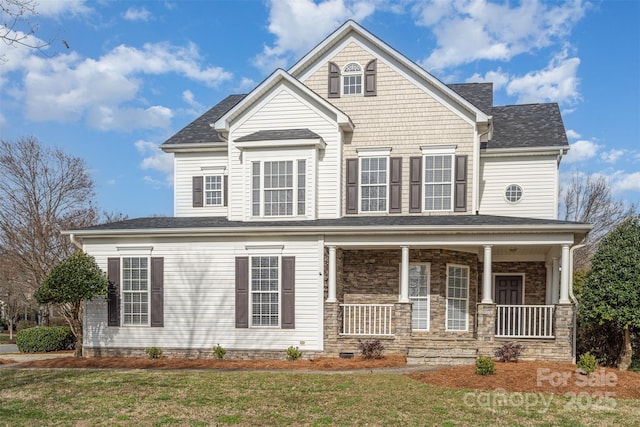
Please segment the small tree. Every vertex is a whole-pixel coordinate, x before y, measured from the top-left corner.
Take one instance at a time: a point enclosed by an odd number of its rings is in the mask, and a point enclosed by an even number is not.
[[[78,250],[55,266],[35,293],[36,300],[40,303],[54,303],[60,307],[61,313],[68,323],[76,339],[75,356],[78,357],[82,355],[82,337],[83,330],[82,319],[83,301],[91,299],[96,296],[106,294],[108,282],[106,276],[96,263],[94,258]]]
[[[622,370],[628,369],[632,360],[631,327],[640,327],[640,216],[628,218],[602,240],[592,260],[591,269],[584,280],[582,292],[582,309],[585,320],[601,324],[610,323],[616,323],[622,327],[623,334],[623,344],[618,366]]]

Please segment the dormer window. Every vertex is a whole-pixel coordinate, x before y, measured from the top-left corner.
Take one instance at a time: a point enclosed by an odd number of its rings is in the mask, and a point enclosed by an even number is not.
[[[362,68],[358,63],[352,62],[344,66],[342,74],[342,82],[343,80],[342,91],[343,95],[358,95],[362,94],[362,79],[363,75]]]

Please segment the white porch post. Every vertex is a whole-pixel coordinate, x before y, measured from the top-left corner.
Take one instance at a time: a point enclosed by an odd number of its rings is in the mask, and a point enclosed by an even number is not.
[[[560,294],[559,304],[570,304],[569,295],[569,273],[571,268],[570,264],[569,255],[569,244],[562,245],[561,266],[562,264],[561,271]]]
[[[552,275],[551,298],[551,304],[558,304],[558,300],[559,292],[558,288],[559,280],[559,267],[558,258],[554,257],[552,259]]]
[[[492,245],[484,245],[484,266],[483,277],[482,300],[482,304],[493,304],[492,293],[492,285],[491,281],[492,275]]]
[[[409,303],[409,246],[402,246],[401,248],[402,252],[401,263],[400,291],[399,300],[400,303]]]
[[[328,288],[328,296],[326,302],[336,302],[336,255],[336,246],[328,246],[329,251]]]

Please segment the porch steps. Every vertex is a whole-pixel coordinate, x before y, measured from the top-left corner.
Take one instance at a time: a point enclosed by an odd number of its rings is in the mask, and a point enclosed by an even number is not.
[[[477,347],[475,342],[457,341],[446,341],[431,344],[427,342],[418,346],[408,347],[407,364],[412,365],[447,366],[471,365],[475,363],[477,355]]]

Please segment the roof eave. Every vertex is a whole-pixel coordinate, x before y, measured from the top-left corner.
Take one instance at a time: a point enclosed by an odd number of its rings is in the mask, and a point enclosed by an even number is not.
[[[164,144],[160,145],[160,149],[167,153],[186,152],[226,152],[228,148],[226,142],[213,142],[211,143],[195,143],[173,144]]]

